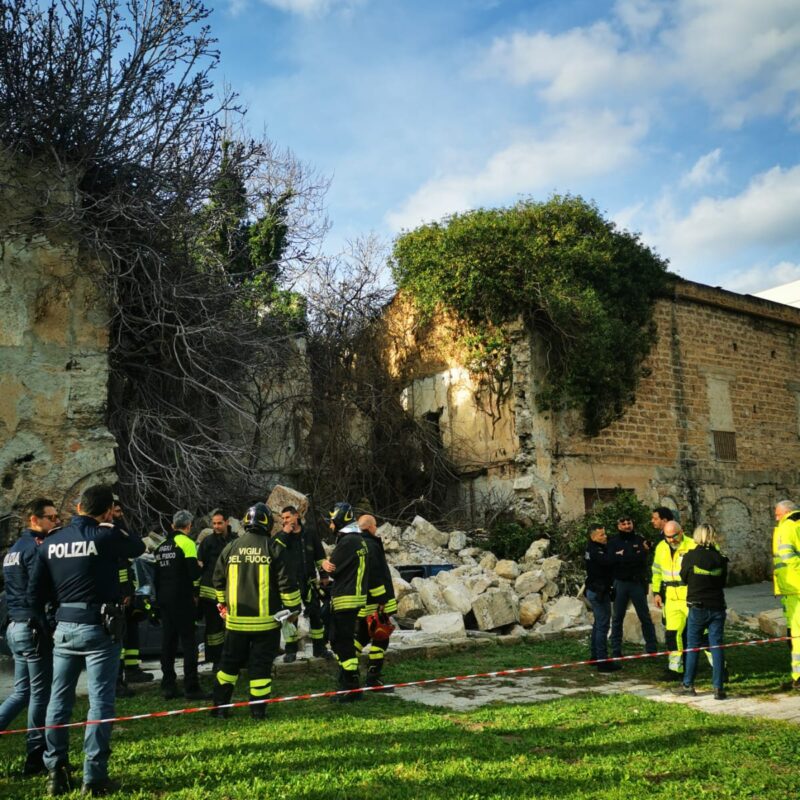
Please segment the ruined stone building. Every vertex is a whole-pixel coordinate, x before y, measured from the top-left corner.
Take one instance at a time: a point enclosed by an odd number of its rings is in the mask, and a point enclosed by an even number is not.
[[[534,402],[544,369],[540,342],[520,325],[514,331],[509,394],[498,403],[474,380],[456,343],[459,334],[453,321],[443,320],[433,327],[410,324],[411,306],[400,297],[389,311],[387,356],[390,367],[405,385],[404,398],[407,411],[437,427],[442,446],[460,471],[460,501],[469,516],[479,522],[482,505],[510,502],[532,517],[578,517],[598,499],[610,499],[619,488],[632,490],[646,503],[676,508],[686,528],[705,520],[720,529],[733,572],[740,578],[764,579],[769,573],[772,506],[777,499],[800,496],[800,378],[798,372],[800,309],[687,281],[675,281],[670,297],[658,301],[654,312],[659,338],[645,365],[634,403],[623,416],[594,438],[585,437],[578,412],[539,412]]]

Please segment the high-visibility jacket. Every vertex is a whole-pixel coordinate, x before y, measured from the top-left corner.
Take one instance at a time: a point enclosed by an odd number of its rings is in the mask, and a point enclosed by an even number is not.
[[[366,604],[359,613],[359,617],[365,617],[377,610],[378,606],[383,606],[384,613],[389,614],[396,613],[397,607],[391,575],[385,555],[383,544],[380,538],[365,531],[363,537],[368,549],[368,587]]]
[[[295,613],[300,607],[300,593],[293,573],[281,561],[274,559],[271,552],[269,536],[249,531],[227,545],[217,559],[213,579],[218,602],[226,605],[226,629],[244,632],[258,632],[280,628],[280,624],[273,616],[284,607]]]
[[[800,594],[800,509],[785,515],[776,526],[773,533],[773,579],[775,595],[795,595]]]
[[[367,573],[368,569],[367,558],[367,545],[361,532],[354,523],[340,530],[337,543],[329,559],[337,568],[333,575],[333,583],[331,591],[333,612],[361,609],[367,602]]]
[[[675,602],[686,603],[687,593],[687,587],[681,578],[680,572],[684,554],[697,547],[695,541],[685,534],[678,547],[674,551],[666,540],[662,540],[655,549],[652,570],[651,589],[654,594],[663,593],[664,603]]]

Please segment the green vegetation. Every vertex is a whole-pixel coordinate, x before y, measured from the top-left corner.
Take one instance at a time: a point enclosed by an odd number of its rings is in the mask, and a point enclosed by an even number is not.
[[[546,202],[523,201],[510,208],[475,210],[400,235],[394,247],[393,274],[399,288],[408,291],[424,314],[431,317],[443,306],[468,325],[469,332],[464,343],[472,353],[470,368],[498,392],[507,391],[510,366],[506,324],[520,317],[544,341],[548,378],[537,398],[540,408],[581,408],[586,432],[593,435],[617,417],[633,399],[642,363],[656,337],[651,315],[653,302],[666,285],[666,263],[640,242],[639,238],[604,219],[596,206],[577,196],[556,196]]]
[[[243,709],[223,723],[203,714],[124,723],[114,729],[112,774],[124,780],[127,798],[216,798],[220,800],[278,798],[559,798],[580,800],[630,798],[755,798],[782,800],[799,794],[800,730],[786,724],[701,713],[679,705],[652,702],[623,693],[628,680],[654,679],[664,665],[645,660],[629,663],[623,672],[609,679],[583,667],[544,673],[545,680],[578,688],[600,681],[617,683],[621,693],[608,697],[584,693],[538,704],[490,705],[472,712],[457,712],[405,702],[396,697],[374,697],[346,707],[320,700],[271,706],[268,723],[252,723]],[[567,639],[534,645],[492,646],[435,660],[415,659],[389,666],[393,679],[409,679],[584,659],[587,642]],[[788,664],[788,651],[780,645],[729,649],[732,696],[774,693]],[[23,743],[19,737],[0,737],[0,797],[40,798],[44,779],[20,779]],[[279,695],[331,687],[328,676],[305,672],[277,676],[274,689]],[[119,703],[121,714],[182,705],[178,700],[165,704],[151,688]],[[80,764],[80,731],[71,732],[71,760]],[[480,679],[458,686],[481,692]],[[85,714],[85,702],[80,702],[76,713]]]

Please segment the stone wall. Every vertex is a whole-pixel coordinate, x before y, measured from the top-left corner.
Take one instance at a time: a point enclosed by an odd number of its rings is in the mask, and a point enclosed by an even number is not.
[[[583,435],[578,412],[555,414],[536,410],[534,401],[544,369],[538,342],[519,325],[512,327],[513,393],[498,422],[509,457],[503,475],[488,456],[485,469],[496,473],[501,485],[513,491],[522,513],[574,518],[584,513],[592,498],[605,496],[619,487],[634,490],[645,503],[673,506],[687,528],[706,520],[719,527],[735,575],[740,579],[759,579],[768,576],[773,503],[784,497],[800,498],[800,382],[797,378],[800,310],[680,280],[670,298],[658,301],[654,312],[659,338],[646,363],[647,373],[640,383],[636,401],[621,418],[592,439]],[[434,362],[426,375],[418,366],[410,391],[415,393],[439,373]],[[464,490],[476,480],[469,473],[476,465],[462,461]]]
[[[105,424],[108,370],[107,350],[108,344],[106,303],[96,281],[91,276],[97,272],[56,228],[44,235],[34,222],[39,202],[55,203],[69,195],[68,181],[37,172],[35,180],[12,172],[7,163],[0,163],[0,307],[3,311],[0,326],[0,513],[0,538],[16,533],[19,509],[36,495],[50,496],[65,513],[73,497],[90,482],[114,480],[114,440]],[[24,193],[15,188],[26,183],[33,189]]]

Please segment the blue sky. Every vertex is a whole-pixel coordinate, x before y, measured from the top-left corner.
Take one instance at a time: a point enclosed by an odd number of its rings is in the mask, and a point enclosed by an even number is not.
[[[757,291],[800,278],[800,3],[795,0],[527,0],[219,0],[210,24],[220,41],[222,64],[219,76],[239,91],[249,108],[249,124],[332,178],[327,207],[333,226],[324,249],[334,253],[348,239],[374,232],[389,239],[401,230],[469,208],[510,204],[522,196],[546,200],[553,192],[582,194],[621,226],[638,232],[684,277],[738,291]]]

